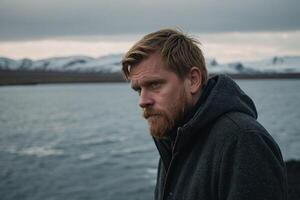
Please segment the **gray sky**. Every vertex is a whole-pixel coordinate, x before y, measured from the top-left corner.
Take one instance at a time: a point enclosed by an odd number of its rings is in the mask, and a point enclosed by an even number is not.
[[[163,27],[179,27],[188,32],[206,33],[209,32],[240,32],[273,31],[287,31],[300,30],[300,0],[190,0],[168,0],[166,1],[158,0],[49,0],[0,0],[0,41],[31,40],[60,37],[64,37],[100,35],[138,34],[156,30]]]

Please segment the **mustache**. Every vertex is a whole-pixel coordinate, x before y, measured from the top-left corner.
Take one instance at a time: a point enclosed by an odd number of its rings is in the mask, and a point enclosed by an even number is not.
[[[161,115],[163,115],[163,112],[159,111],[156,111],[152,109],[143,109],[143,116],[146,120],[147,119],[152,116]]]

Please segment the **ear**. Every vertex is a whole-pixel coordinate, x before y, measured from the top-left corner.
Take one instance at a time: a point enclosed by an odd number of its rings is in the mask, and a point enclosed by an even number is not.
[[[192,95],[196,94],[201,90],[202,76],[201,71],[200,69],[196,67],[192,67],[190,70],[189,74],[190,82],[190,91]]]

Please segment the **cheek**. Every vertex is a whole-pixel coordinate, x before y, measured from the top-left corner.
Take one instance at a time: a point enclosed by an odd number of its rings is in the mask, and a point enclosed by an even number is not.
[[[171,107],[172,107],[173,104],[177,102],[178,98],[178,95],[177,97],[176,92],[172,91],[174,92],[170,92],[160,93],[160,94],[157,99],[157,106],[161,108],[161,109],[165,109]]]
[[[177,107],[182,104],[183,104],[186,99],[186,93],[183,87],[179,87],[172,89],[172,90],[161,92],[158,98],[157,99],[157,105],[160,109],[165,110],[168,112],[172,112],[171,113],[175,111],[174,108],[178,109]]]

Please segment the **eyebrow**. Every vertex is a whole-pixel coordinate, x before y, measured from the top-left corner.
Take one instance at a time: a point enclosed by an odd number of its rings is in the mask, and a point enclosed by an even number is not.
[[[157,79],[153,79],[145,80],[140,84],[133,84],[132,83],[131,88],[136,91],[140,89],[140,85],[142,86],[146,86],[146,87],[154,83],[162,83],[166,82],[166,80],[159,78]]]

